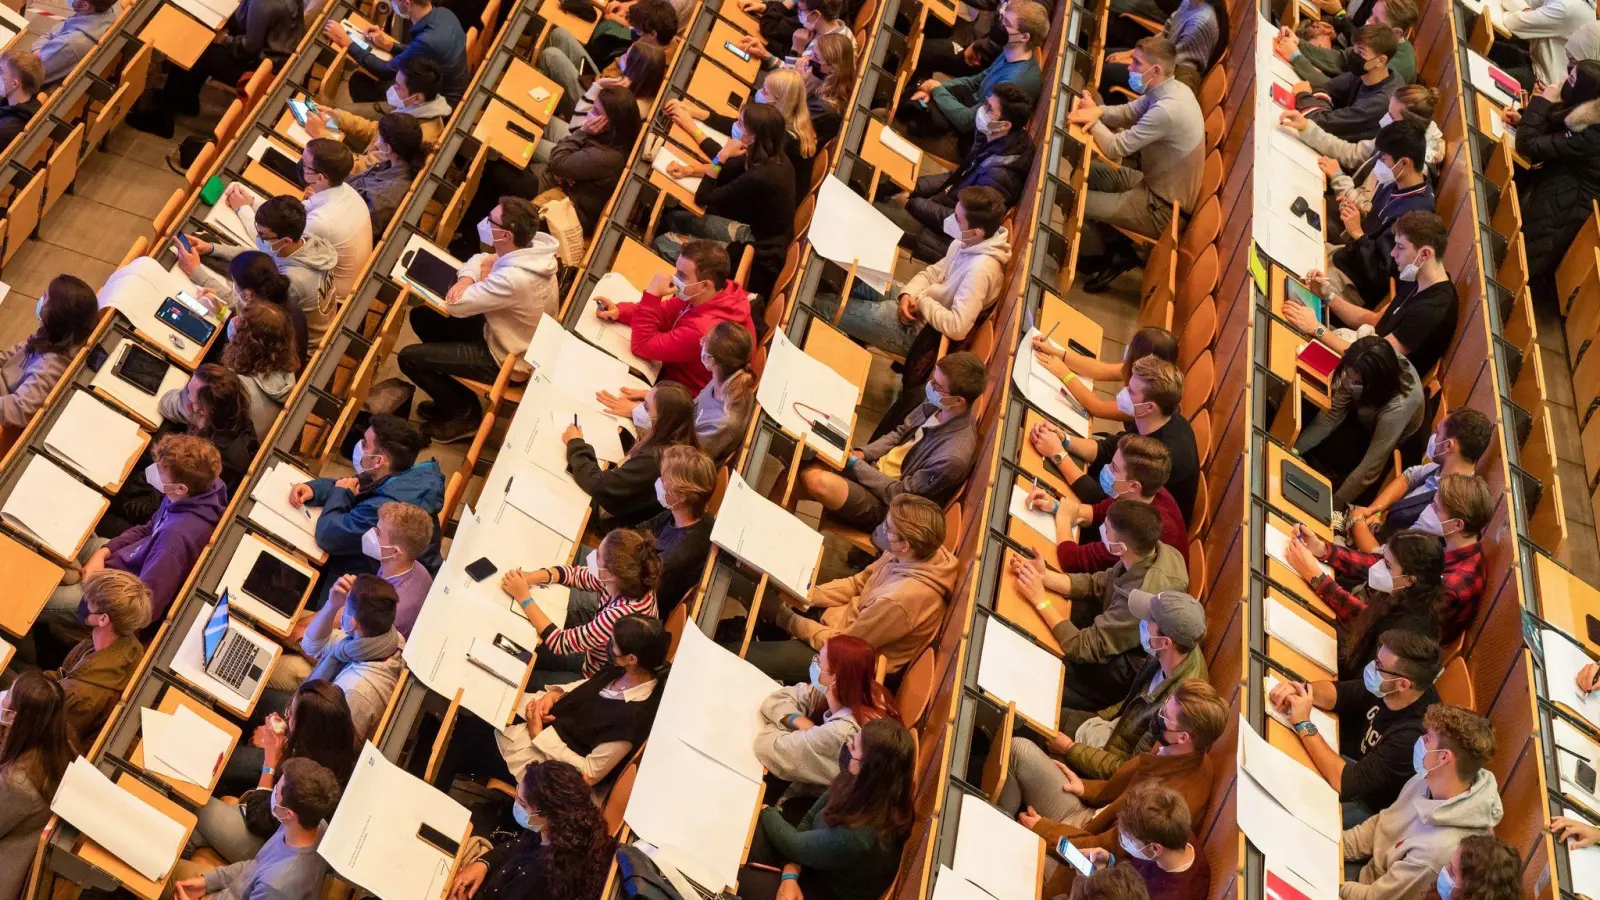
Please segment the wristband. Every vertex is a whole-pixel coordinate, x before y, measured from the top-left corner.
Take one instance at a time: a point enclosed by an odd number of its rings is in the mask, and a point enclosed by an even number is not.
[[[794,713],[785,717],[784,724],[792,729],[794,726],[794,721],[799,717],[800,713]]]
[[[525,610],[527,607],[535,602],[533,597],[529,596],[518,601],[520,607]]]
[[[780,877],[780,882],[785,881],[798,881],[798,874],[792,873],[785,873]]]
[[[260,770],[261,773],[265,775],[274,775],[275,771],[274,767],[267,765],[263,765]]]
[[[1050,601],[1047,599],[1034,604],[1037,611],[1042,612],[1050,606]]]

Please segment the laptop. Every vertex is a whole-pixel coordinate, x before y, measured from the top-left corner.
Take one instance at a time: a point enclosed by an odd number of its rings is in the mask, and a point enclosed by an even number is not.
[[[202,634],[204,669],[207,674],[237,691],[244,697],[253,696],[271,661],[271,653],[230,626],[230,595],[225,589]]]

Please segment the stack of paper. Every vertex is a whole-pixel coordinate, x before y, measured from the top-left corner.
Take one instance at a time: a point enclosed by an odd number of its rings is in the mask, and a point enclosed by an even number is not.
[[[231,742],[230,736],[186,706],[180,706],[171,715],[151,708],[141,708],[141,730],[144,746],[145,768],[154,773],[201,786],[210,785],[213,774],[218,771]]]
[[[1010,515],[1053,543],[1059,542],[1053,513],[1035,510],[1028,506],[1029,487],[1014,483],[1009,509]]]
[[[1264,529],[1264,548],[1268,556],[1293,571],[1293,567],[1290,563],[1288,555],[1288,547],[1292,537],[1269,520]],[[1325,563],[1318,561],[1317,566],[1322,574],[1329,576],[1334,574],[1332,568]]]
[[[51,803],[51,810],[110,853],[151,881],[162,881],[174,865],[185,838],[185,829],[182,825],[115,784],[87,759],[79,757],[70,764]]]
[[[861,389],[825,363],[811,356],[791,342],[781,330],[775,332],[764,374],[757,388],[757,401],[766,413],[776,419],[786,432],[804,437],[806,444],[820,456],[838,465],[844,464]],[[842,448],[815,434],[812,427],[813,422],[825,423],[845,437],[846,448]]]
[[[96,484],[108,486],[118,483],[123,477],[124,470],[141,451],[146,441],[138,424],[85,391],[73,391],[61,413],[45,437],[45,447],[58,455]]]
[[[318,846],[318,853],[343,877],[385,900],[435,900],[443,895],[455,864],[453,853],[420,836],[425,830],[451,842],[463,842],[469,834],[470,812],[443,793],[390,762],[371,742],[364,744],[354,772]]]
[[[319,509],[306,505],[296,508],[289,503],[291,488],[313,480],[309,473],[288,462],[280,460],[273,463],[257,483],[250,495],[254,503],[248,515],[249,518],[284,542],[304,552],[314,561],[324,560],[327,554],[317,545],[315,533]]]
[[[1042,838],[990,804],[983,797],[973,794],[962,794],[952,870],[997,900],[1036,900],[1041,886],[1043,842]]]
[[[1266,857],[1269,863],[1290,869],[1321,895],[1337,896],[1341,873],[1341,854],[1337,834],[1331,838],[1284,807],[1255,775],[1248,768],[1238,774],[1237,816],[1239,828]],[[1337,827],[1340,808],[1335,794],[1323,784],[1328,793],[1321,795]],[[1246,727],[1241,729],[1241,735],[1252,730]],[[1291,760],[1289,765],[1300,766]]]
[[[1337,841],[1343,831],[1338,794],[1315,770],[1307,767],[1263,738],[1241,717],[1237,755],[1239,763],[1282,806],[1299,820],[1330,841]]]
[[[745,562],[767,573],[773,582],[797,597],[806,598],[812,586],[823,543],[822,536],[788,511],[767,499],[745,482],[738,472],[733,472],[713,528],[712,542]]]
[[[507,494],[508,502],[569,540],[574,541],[581,539],[591,502],[590,498],[568,475],[552,473],[537,466],[529,466],[518,470],[511,480]]]
[[[817,254],[844,267],[856,266],[857,278],[881,293],[887,293],[895,266],[896,249],[904,231],[865,198],[855,193],[845,182],[830,174],[823,182],[818,193],[812,228],[808,235]]]
[[[420,611],[402,654],[408,669],[429,689],[448,697],[462,690],[462,706],[484,720],[497,725],[509,724],[519,698],[521,668],[512,684],[497,671],[490,671],[470,661],[474,646],[501,635],[522,648],[535,649],[539,641],[537,632],[499,587],[500,573],[475,584],[460,569],[481,555],[475,546],[466,553],[452,551],[451,558],[460,560],[455,566],[442,569]],[[516,557],[493,559],[506,572]]]
[[[632,334],[630,326],[614,321],[601,320],[596,314],[599,307],[592,301],[599,297],[615,303],[636,303],[642,298],[642,291],[618,273],[610,272],[601,277],[595,285],[589,302],[583,303],[576,329],[577,333],[597,345],[653,382],[659,377],[661,362],[644,359],[633,353],[631,344]]]
[[[880,134],[880,142],[886,147],[915,165],[920,165],[923,153],[921,149],[912,144],[905,138],[886,125],[885,124]]]
[[[1594,662],[1570,637],[1554,629],[1544,627],[1540,633],[1548,691],[1550,701],[1567,707],[1592,726],[1600,722],[1600,692],[1586,694],[1579,691],[1576,685],[1576,677],[1583,667]]]
[[[247,227],[236,211],[220,198],[210,209],[202,219],[203,223],[224,235],[237,245],[254,249],[257,234],[253,227]],[[242,182],[236,181],[229,186],[234,190],[241,190],[247,193],[251,199],[251,206],[258,205],[264,201],[260,194]],[[259,159],[259,153],[251,157]]]
[[[564,329],[553,316],[543,316],[523,358],[538,372],[549,378],[552,384],[596,411],[606,411],[596,398],[599,391],[604,390],[615,392],[619,386],[638,383],[629,374],[626,364]]]
[[[981,688],[1003,701],[1015,702],[1018,713],[1038,724],[1053,729],[1059,725],[1061,688],[1066,670],[1061,659],[1033,642],[992,615],[987,619],[979,662],[978,683]]]
[[[1268,633],[1287,644],[1313,662],[1330,672],[1337,671],[1337,641],[1335,635],[1323,631],[1311,622],[1273,597],[1268,596],[1264,608],[1265,627]]]
[[[29,457],[21,476],[0,509],[0,517],[36,538],[62,558],[73,559],[89,531],[109,505],[109,501],[97,491],[77,480],[64,469],[44,456],[34,454]]]
[[[1086,410],[1067,393],[1061,380],[1040,366],[1030,349],[1017,354],[1012,367],[1012,381],[1031,404],[1064,426],[1074,435],[1086,438],[1090,432],[1090,425]],[[1035,337],[1042,333],[1035,327],[1023,335],[1018,347],[1031,348]]]

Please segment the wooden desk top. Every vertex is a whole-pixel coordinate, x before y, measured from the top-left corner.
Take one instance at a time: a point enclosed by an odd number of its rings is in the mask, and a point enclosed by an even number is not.
[[[753,36],[760,37],[760,26],[758,21],[742,9],[735,0],[724,0],[718,13],[721,17],[742,33]]]
[[[1294,731],[1269,716],[1266,719],[1266,737],[1271,745],[1284,752],[1312,771],[1317,771],[1307,751]]]
[[[995,612],[1007,621],[1027,632],[1058,656],[1063,652],[1061,646],[1036,609],[1018,593],[1015,577],[1011,573],[1012,562],[1018,555],[1008,547],[1003,557],[999,583],[995,593]],[[1070,610],[1070,602],[1058,597],[1056,602]]]
[[[704,216],[704,209],[696,202],[694,194],[689,191],[675,180],[660,170],[652,169],[649,178],[649,183],[675,199],[678,204],[690,212],[698,216]]]
[[[571,33],[581,43],[588,43],[599,21],[598,15],[595,22],[587,22],[572,15],[561,9],[559,0],[544,0],[537,9],[538,15],[552,26],[563,28]]]
[[[665,274],[669,276],[675,271],[674,263],[662,258],[637,240],[625,237],[619,247],[612,265],[611,270],[626,277],[633,285],[642,291],[655,274]]]
[[[242,173],[243,179],[252,185],[267,197],[276,196],[287,196],[304,197],[304,189],[292,183],[263,165],[255,159],[251,159],[246,165]],[[269,140],[269,143],[288,156],[299,161],[303,157],[303,150],[295,148],[288,140]]]
[[[1590,639],[1587,618],[1591,616],[1600,617],[1600,592],[1542,553],[1535,553],[1534,558],[1540,616],[1553,626],[1565,632],[1593,654],[1600,654],[1600,645]]]
[[[186,70],[192,68],[216,35],[214,31],[173,4],[163,4],[139,32],[139,38],[151,45],[173,63]]]
[[[495,91],[501,98],[541,126],[548,126],[555,109],[563,95],[562,87],[521,59],[512,57]],[[541,88],[550,95],[542,102],[534,100],[530,92],[536,88]]]
[[[542,135],[542,127],[522,115],[509,105],[497,99],[491,99],[474,127],[473,136],[495,150],[508,162],[520,168],[527,168]],[[513,127],[522,129],[527,135],[514,133]]]
[[[39,613],[64,574],[65,568],[20,543],[7,534],[0,532],[0,571],[6,572],[7,589],[5,602],[0,604],[0,629],[19,638],[26,635],[33,625]]]
[[[715,19],[703,45],[707,57],[727,68],[733,75],[747,84],[753,84],[761,68],[760,61],[752,54],[748,60],[741,58],[726,47],[727,43],[737,47],[739,39],[747,35],[721,19]]]
[[[882,142],[881,136],[887,126],[875,118],[868,122],[867,131],[860,150],[861,158],[895,183],[908,191],[915,188],[921,162],[909,160]]]
[[[737,117],[740,107],[752,93],[749,85],[741,82],[729,72],[709,60],[702,60],[695,67],[686,88],[686,93],[697,105],[726,116]]]
[[[1055,329],[1051,336],[1053,342],[1065,348],[1069,339],[1080,344],[1098,358],[1104,350],[1104,331],[1102,327],[1073,307],[1055,293],[1047,292],[1042,296],[1040,313],[1037,326],[1042,333],[1049,333]]]
[[[86,836],[80,836],[72,852],[84,861],[107,873],[135,895],[145,900],[159,900],[171,875],[170,871],[159,881],[151,881]],[[118,772],[112,780],[115,784],[184,826],[184,843],[186,844],[196,825],[196,817],[172,800],[163,796],[127,772]]]
[[[1017,461],[1020,468],[1034,475],[1064,498],[1070,497],[1076,500],[1075,494],[1055,466],[1043,458],[1028,439],[1028,435],[1036,424],[1048,423],[1046,418],[1031,408],[1024,411],[1022,433],[1019,444]]]
[[[146,769],[141,735],[135,742],[128,758],[132,764],[139,767],[155,778],[169,785],[178,793],[195,806],[203,806],[211,797],[221,772],[221,766],[239,744],[242,732],[240,727],[189,696],[181,690],[168,686],[164,690],[154,710],[170,714],[180,707],[186,707],[230,736],[230,741],[207,785],[197,785]]]
[[[1287,381],[1294,379],[1298,366],[1297,358],[1299,345],[1305,343],[1306,339],[1284,323],[1274,319],[1270,321],[1268,367],[1271,372]]]
[[[1288,502],[1283,496],[1281,469],[1283,461],[1288,460],[1305,474],[1331,489],[1331,485],[1326,478],[1300,460],[1292,458],[1289,453],[1275,443],[1268,441],[1266,445],[1266,474],[1269,504],[1294,520],[1303,524],[1314,534],[1326,541],[1333,541],[1333,534],[1329,527],[1301,512],[1298,507]]]

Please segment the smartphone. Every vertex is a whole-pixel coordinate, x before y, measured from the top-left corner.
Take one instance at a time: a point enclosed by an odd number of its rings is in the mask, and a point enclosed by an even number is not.
[[[289,107],[294,117],[299,124],[305,126],[311,112],[309,104],[305,100],[291,98],[288,102]]]
[[[370,50],[370,44],[367,40],[362,32],[353,25],[348,22],[341,22],[342,26],[354,45],[364,50]]]
[[[211,315],[211,310],[198,300],[187,292],[183,291],[178,291],[175,295],[176,299],[191,311],[203,317]]]
[[[193,252],[193,249],[187,235],[182,232],[179,232],[176,237],[178,242],[185,252]]]
[[[724,46],[729,52],[743,61],[748,62],[751,60],[750,54],[731,41],[725,41]]]
[[[109,353],[105,348],[97,346],[87,357],[86,364],[90,371],[97,372],[101,369],[104,363],[109,357]]]
[[[1068,349],[1082,356],[1092,359],[1097,356],[1085,346],[1077,341],[1069,338],[1067,343]]]
[[[216,329],[216,325],[201,315],[197,315],[184,303],[175,298],[169,297],[163,301],[157,311],[157,319],[170,326],[181,334],[201,344],[207,343]],[[189,302],[198,303],[191,298]]]
[[[423,822],[419,827],[417,836],[424,842],[434,847],[453,859],[459,851],[460,845],[458,840],[454,840],[446,836],[442,832]]]
[[[1093,866],[1084,854],[1063,837],[1058,840],[1056,847],[1057,854],[1070,864],[1083,876],[1092,874]]]
[[[1576,765],[1576,781],[1580,787],[1591,795],[1595,793],[1597,780],[1596,771],[1589,763],[1580,759]]]
[[[524,128],[516,122],[508,119],[505,123],[507,130],[527,141],[536,142],[538,137]]]
[[[1590,641],[1595,644],[1600,645],[1600,620],[1592,615],[1585,615],[1587,633]]]
[[[475,582],[481,582],[498,571],[497,567],[486,557],[482,557],[465,567],[465,573]]]

